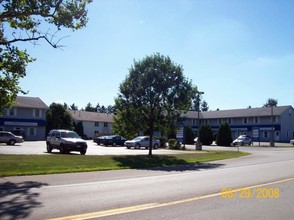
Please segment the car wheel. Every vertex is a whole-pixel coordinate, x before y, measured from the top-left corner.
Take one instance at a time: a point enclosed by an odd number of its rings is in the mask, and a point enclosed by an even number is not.
[[[128,146],[127,149],[131,149],[132,148]]]
[[[80,152],[81,155],[85,155],[86,153],[86,149],[82,149]]]
[[[158,144],[156,144],[152,147],[155,149],[159,148],[158,147]]]
[[[140,144],[136,144],[135,147],[135,149],[140,149]]]
[[[11,139],[8,143],[8,145],[15,145],[16,141],[13,139]]]
[[[50,153],[52,152],[52,148],[50,144],[51,143],[47,143],[47,152]]]
[[[65,150],[64,146],[61,145],[60,148],[60,152],[61,154],[65,154],[66,153]]]
[[[115,148],[116,144],[115,141],[114,143],[113,141],[112,146],[114,146]]]

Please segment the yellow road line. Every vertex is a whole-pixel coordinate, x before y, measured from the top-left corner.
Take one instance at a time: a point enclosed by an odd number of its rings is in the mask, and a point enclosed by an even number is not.
[[[108,210],[95,212],[91,213],[84,214],[72,216],[63,217],[59,218],[54,218],[49,220],[84,220],[88,219],[97,218],[114,215],[126,213],[143,210],[152,208],[156,207],[157,204],[155,203],[149,203],[151,204],[147,204],[135,206],[120,208]]]
[[[138,211],[155,208],[174,205],[184,203],[196,201],[199,200],[220,196],[223,194],[220,192],[217,193],[201,196],[170,202],[164,203],[158,204],[160,203],[152,203],[135,206],[114,209],[108,210],[89,213],[79,215],[69,216],[57,218],[49,219],[52,220],[83,220],[97,218],[127,213]],[[233,192],[239,192],[243,190],[245,188],[249,189],[267,186],[277,184],[294,180],[294,176],[293,178],[290,178],[276,181],[252,186],[239,188],[234,190],[231,191]]]

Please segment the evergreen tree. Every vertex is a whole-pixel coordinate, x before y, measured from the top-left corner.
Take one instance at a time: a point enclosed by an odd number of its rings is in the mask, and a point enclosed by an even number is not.
[[[209,108],[208,104],[204,99],[201,103],[201,111],[204,112],[209,110]]]
[[[211,145],[213,141],[213,134],[210,126],[208,125],[201,125],[199,133],[199,137],[202,144],[205,145]]]
[[[192,129],[191,126],[185,126],[184,129],[185,140],[185,144],[192,144],[194,143],[195,135],[195,134]]]
[[[218,146],[230,146],[232,142],[231,130],[228,124],[229,123],[226,123],[221,125],[218,131],[217,138],[216,142]]]
[[[74,130],[79,136],[83,137],[84,136],[84,132],[83,123],[80,121],[76,122],[74,122]]]

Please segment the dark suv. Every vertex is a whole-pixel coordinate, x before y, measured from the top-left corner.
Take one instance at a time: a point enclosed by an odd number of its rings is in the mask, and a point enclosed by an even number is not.
[[[47,152],[50,153],[54,149],[59,149],[61,154],[70,153],[70,151],[77,151],[81,153],[83,155],[85,155],[87,150],[87,142],[80,138],[78,134],[76,132],[67,130],[51,130],[48,135],[46,139],[47,148]]]

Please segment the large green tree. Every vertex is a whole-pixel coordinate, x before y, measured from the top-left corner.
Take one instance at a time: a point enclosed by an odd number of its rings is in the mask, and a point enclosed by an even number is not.
[[[60,38],[57,37],[57,32],[63,28],[68,28],[73,30],[77,30],[86,26],[87,20],[87,11],[85,6],[93,0],[1,0],[0,3],[0,116],[4,109],[10,107],[15,102],[17,94],[20,93],[27,93],[19,87],[19,80],[26,76],[26,68],[29,63],[35,61],[29,55],[25,49],[19,49],[20,45],[25,46],[24,42],[29,42],[35,46],[40,39],[45,41],[55,48],[61,47],[60,42]]]
[[[49,107],[49,108],[46,115],[46,133],[53,129],[64,129],[73,130],[74,128],[73,120],[70,114],[67,110],[62,104],[52,103]]]
[[[196,89],[189,80],[184,77],[182,66],[175,64],[168,56],[164,56],[157,53],[134,62],[133,66],[129,69],[129,73],[126,78],[121,84],[119,88],[119,94],[115,101],[117,112],[120,117],[117,117],[115,123],[128,124],[132,126],[136,125],[136,131],[143,131],[150,136],[149,151],[149,155],[152,156],[152,142],[153,132],[156,130],[163,130],[161,129],[172,122],[170,121],[176,122],[182,112],[184,112],[190,109],[192,96],[195,95]]]

